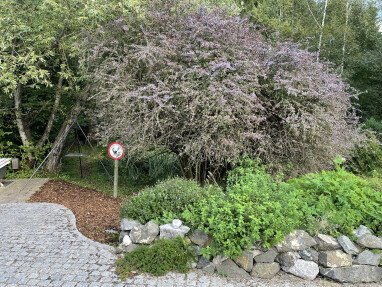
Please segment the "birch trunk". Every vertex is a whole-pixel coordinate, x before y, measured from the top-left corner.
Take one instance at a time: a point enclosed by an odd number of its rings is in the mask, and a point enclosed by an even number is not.
[[[25,124],[22,118],[21,100],[22,92],[22,85],[18,83],[15,91],[14,94],[14,100],[15,112],[16,122],[18,130],[22,143],[24,146],[28,146],[30,143],[30,141]]]
[[[350,9],[350,5],[349,0],[346,3],[346,13],[345,18],[346,16],[345,22],[345,26],[343,38],[342,55],[341,65],[340,67],[341,75],[343,74],[345,57],[346,49],[347,34],[349,17]]]
[[[323,32],[325,24],[326,16],[327,12],[327,8],[329,0],[325,0],[325,5],[324,7],[323,16],[320,29],[320,33],[318,46],[317,59],[317,63],[319,60],[319,56],[320,58],[322,44]]]

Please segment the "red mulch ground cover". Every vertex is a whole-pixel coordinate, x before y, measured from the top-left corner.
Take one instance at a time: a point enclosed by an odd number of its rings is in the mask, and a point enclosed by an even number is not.
[[[78,230],[87,237],[96,241],[104,243],[110,243],[115,240],[112,235],[106,232],[107,229],[119,229],[119,214],[122,200],[113,198],[91,189],[85,188],[60,180],[52,180],[48,182],[37,192],[30,198],[29,202],[45,202],[61,204],[68,208],[75,214]]]

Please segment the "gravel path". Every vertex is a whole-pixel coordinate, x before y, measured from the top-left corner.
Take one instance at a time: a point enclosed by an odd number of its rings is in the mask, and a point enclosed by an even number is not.
[[[112,251],[111,247],[97,243],[86,238],[76,230],[74,215],[70,210],[60,205],[45,203],[13,203],[9,204],[0,204],[0,287],[49,286],[97,286],[101,287],[116,286],[147,287],[151,286],[176,287],[180,286],[233,287],[246,286],[271,287],[287,287],[346,286],[326,281],[320,280],[309,282],[284,274],[277,276],[271,280],[257,280],[247,281],[229,280],[225,278],[203,274],[199,272],[191,272],[187,275],[171,273],[163,277],[154,277],[146,275],[139,275],[121,283],[115,273],[114,264],[116,258]],[[359,286],[379,286],[375,285],[356,285]]]

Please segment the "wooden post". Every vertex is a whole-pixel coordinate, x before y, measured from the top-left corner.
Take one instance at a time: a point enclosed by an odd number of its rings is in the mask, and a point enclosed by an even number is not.
[[[119,160],[114,160],[115,164],[114,165],[114,186],[113,195],[116,199],[118,192],[118,164]]]

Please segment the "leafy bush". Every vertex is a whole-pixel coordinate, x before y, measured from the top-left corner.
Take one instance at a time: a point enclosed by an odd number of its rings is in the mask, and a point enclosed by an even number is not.
[[[373,130],[371,131],[375,132],[377,138],[381,141],[382,141],[382,121],[378,121],[378,120],[372,117],[368,119],[367,119],[363,126],[366,129]]]
[[[155,186],[144,189],[138,195],[131,198],[123,207],[121,212],[121,216],[138,220],[142,223],[145,223],[152,219],[163,222],[176,218],[181,218],[181,214],[185,210],[187,206],[196,202],[210,193],[218,191],[219,187],[208,186],[204,187],[200,187],[195,181],[178,178],[173,178],[159,183]]]
[[[88,63],[89,79],[95,91],[99,118],[98,133],[101,140],[106,142],[115,136],[128,143],[131,151],[145,151],[162,145],[180,156],[184,170],[195,178],[205,178],[209,172],[220,175],[224,172],[227,165],[239,159],[245,153],[255,157],[259,156],[266,162],[286,163],[290,161],[297,172],[318,170],[329,166],[332,158],[337,154],[347,155],[359,137],[356,125],[358,120],[352,111],[351,100],[353,96],[347,84],[325,63],[317,62],[315,54],[299,49],[296,44],[279,42],[273,43],[262,36],[261,31],[246,20],[231,15],[222,9],[210,10],[187,5],[190,1],[166,0],[150,1],[144,19],[131,17],[119,19],[89,34],[85,42],[83,63]],[[120,120],[111,124],[109,119],[116,117]]]
[[[335,235],[341,233],[351,235],[353,230],[361,224],[366,225],[378,234],[382,234],[382,193],[374,190],[375,185],[367,180],[340,168],[333,171],[323,171],[319,173],[309,174],[299,178],[289,180],[288,184],[297,190],[300,202],[306,203],[300,207],[304,214],[302,227],[313,233],[319,231]]]
[[[349,162],[348,167],[354,172],[358,174],[370,175],[374,172],[382,172],[382,147],[380,142],[376,138],[372,136],[370,140],[364,144],[356,147],[354,150],[353,155]]]
[[[227,193],[216,193],[201,199],[184,212],[184,218],[195,227],[203,230],[214,238],[213,243],[202,251],[207,255],[215,255],[221,253],[231,257],[238,255],[256,241],[260,241],[263,245],[268,247],[283,239],[284,235],[298,226],[301,215],[298,206],[298,200],[287,184],[275,180],[256,162],[247,160],[228,174]]]
[[[125,256],[117,261],[117,272],[124,278],[128,277],[131,272],[134,271],[149,273],[153,275],[160,276],[172,271],[176,271],[184,273],[188,271],[190,267],[190,263],[195,259],[194,251],[185,241],[183,238],[178,237],[172,240],[166,239],[160,239],[150,246],[139,246],[137,249],[130,253],[125,254]]]

